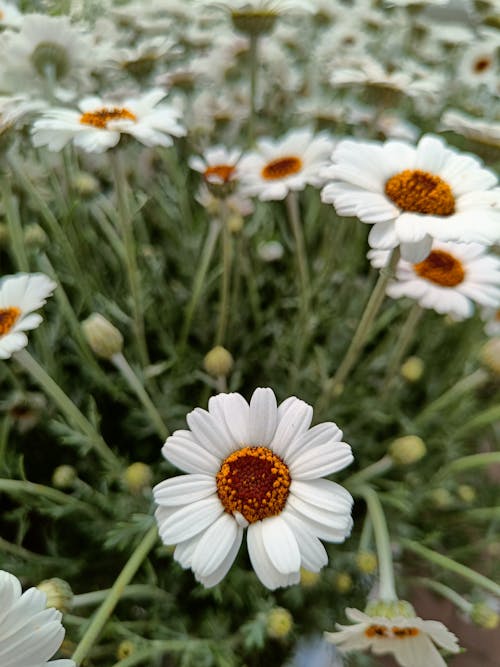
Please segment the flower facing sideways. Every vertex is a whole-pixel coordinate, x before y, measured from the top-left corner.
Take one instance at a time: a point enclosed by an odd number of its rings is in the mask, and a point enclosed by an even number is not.
[[[173,557],[185,568],[191,568],[197,580],[207,587],[214,586],[224,578],[237,556],[246,527],[248,551],[253,568],[263,584],[270,589],[299,583],[301,567],[316,573],[327,563],[327,553],[320,540],[341,543],[350,535],[352,498],[343,486],[322,478],[345,467],[353,461],[350,445],[341,442],[342,433],[333,422],[323,423],[310,428],[313,407],[292,396],[278,406],[273,391],[268,388],[257,388],[249,404],[239,393],[219,394],[209,400],[208,411],[198,408],[187,415],[188,430],[179,430],[167,439],[162,451],[166,459],[189,474],[164,480],[153,489],[157,505],[156,516],[162,541],[168,545],[177,545]]]
[[[28,340],[25,331],[37,328],[42,321],[42,317],[32,312],[42,307],[57,285],[44,274],[21,274],[3,277],[0,283],[0,359],[8,359],[15,352],[27,346]]]
[[[59,648],[63,640],[65,632],[61,622],[62,614],[54,608],[46,608],[46,594],[35,588],[30,588],[21,595],[21,586],[17,578],[11,574],[0,570],[0,664],[5,667],[75,667],[74,661],[66,659],[49,661]]]

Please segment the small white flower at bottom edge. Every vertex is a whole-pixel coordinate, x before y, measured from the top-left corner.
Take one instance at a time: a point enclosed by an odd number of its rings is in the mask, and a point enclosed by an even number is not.
[[[49,661],[59,648],[64,638],[65,630],[61,623],[62,614],[54,608],[46,608],[46,594],[35,588],[30,588],[22,594],[19,580],[13,575],[0,569],[0,664],[5,667],[75,667],[74,661],[66,659]]]
[[[249,403],[238,393],[220,394],[209,399],[208,411],[197,408],[187,415],[188,430],[179,430],[167,439],[162,451],[165,458],[189,474],[165,480],[153,489],[157,505],[156,516],[162,541],[168,545],[177,545],[173,557],[184,569],[191,568],[197,580],[207,587],[214,586],[224,578],[236,558],[246,527],[248,551],[252,565],[260,581],[270,590],[299,582],[301,567],[316,573],[329,561],[321,540],[340,543],[349,536],[352,527],[351,510],[353,502],[351,495],[340,485],[323,478],[348,466],[353,460],[350,445],[341,442],[342,433],[333,422],[319,424],[310,429],[313,407],[295,397],[290,397],[278,406],[271,388],[257,388]]]

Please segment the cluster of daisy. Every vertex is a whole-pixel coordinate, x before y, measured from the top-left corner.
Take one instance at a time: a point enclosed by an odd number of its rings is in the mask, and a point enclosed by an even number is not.
[[[180,651],[180,664],[257,665],[265,639],[291,639],[289,612],[262,591],[271,590],[285,607],[315,607],[314,585],[323,580],[319,631],[335,623],[327,572],[344,564],[335,581],[338,593],[351,592],[353,561],[361,562],[353,599],[365,612],[339,603],[352,623],[324,636],[343,653],[370,649],[373,654],[392,654],[402,667],[445,666],[440,650],[458,653],[458,640],[441,622],[424,620],[398,595],[385,512],[397,508],[405,515],[392,528],[394,544],[453,571],[498,597],[496,583],[409,538],[430,535],[428,544],[446,542],[447,516],[437,532],[427,516],[415,517],[429,498],[443,511],[471,497],[476,490],[442,482],[457,456],[459,472],[498,461],[489,439],[478,452],[466,436],[495,421],[498,381],[481,369],[461,380],[452,361],[443,381],[429,380],[430,404],[415,394],[420,410],[391,402],[389,390],[398,382],[418,383],[424,362],[407,354],[421,342],[426,309],[443,316],[452,334],[470,348],[463,319],[476,329],[476,340],[491,339],[482,361],[500,375],[500,187],[494,171],[500,131],[494,104],[500,94],[498,71],[500,41],[494,1],[462,2],[458,8],[425,0],[149,0],[145,2],[50,2],[50,15],[27,11],[6,0],[0,3],[0,132],[1,196],[0,359],[6,360],[0,379],[23,398],[4,402],[5,424],[0,430],[0,492],[38,500],[50,521],[39,529],[52,554],[46,557],[23,547],[29,511],[8,513],[19,529],[14,544],[4,543],[21,575],[23,558],[45,571],[68,545],[54,547],[55,520],[81,511],[87,540],[96,547],[92,526],[106,526],[105,550],[132,552],[115,584],[104,592],[81,593],[64,608],[39,589],[23,590],[16,576],[0,570],[0,664],[5,667],[109,665],[110,653],[92,649],[121,595],[152,600],[130,611],[135,620],[120,627],[116,666],[149,663]],[[421,437],[434,417],[478,388],[493,404],[457,427],[464,457],[437,450],[428,488],[412,510],[408,495],[428,481],[422,471],[398,480],[386,478],[395,466],[417,464],[427,451]],[[27,482],[23,462],[8,440],[14,423],[19,431],[41,428],[72,447],[70,456],[57,455],[51,486]],[[61,567],[81,583],[109,581],[89,549],[75,570],[64,558]],[[90,623],[72,613],[79,643],[65,642],[60,611],[103,602]],[[429,581],[469,616],[496,621],[444,583]],[[173,620],[166,633],[144,623],[146,608],[161,599]],[[147,585],[125,589],[149,555],[169,559],[166,576],[144,567]],[[188,607],[195,582],[178,565],[206,589],[206,613],[197,629]],[[356,302],[370,266],[378,279],[357,326],[352,325]],[[226,593],[239,618],[243,601],[254,615],[238,626],[213,608]],[[29,351],[27,334],[43,322],[39,311],[53,294],[48,326],[35,333]],[[353,449],[331,418],[334,411],[346,423]],[[331,480],[356,460],[357,471],[341,483]],[[157,461],[159,438],[165,462],[154,472],[142,460]],[[203,637],[220,633],[227,655]],[[292,394],[310,396],[322,421],[313,425],[313,406]],[[399,559],[398,588],[405,588],[404,558]],[[50,398],[51,407],[29,388],[31,381]],[[285,656],[284,643],[271,649],[275,662]],[[50,423],[46,416],[54,407],[64,420]],[[406,320],[395,336],[392,322],[405,314]],[[446,334],[434,344],[445,358]],[[465,350],[458,368],[474,366]],[[336,300],[351,313],[340,321]],[[397,302],[381,311],[385,295]],[[152,554],[158,534],[164,546]],[[274,388],[260,386],[276,375]],[[220,239],[220,263],[213,260]]]

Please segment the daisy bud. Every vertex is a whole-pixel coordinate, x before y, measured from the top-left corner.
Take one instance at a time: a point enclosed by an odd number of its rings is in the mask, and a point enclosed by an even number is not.
[[[237,234],[241,232],[243,228],[244,224],[244,218],[240,215],[235,213],[229,216],[227,223],[229,231],[233,234]]]
[[[291,632],[293,625],[293,618],[290,612],[286,609],[282,607],[275,607],[269,611],[266,621],[266,625],[268,636],[275,639],[283,639]]]
[[[97,313],[94,313],[82,323],[83,332],[88,343],[93,352],[99,357],[110,360],[113,356],[121,353],[123,346],[123,337],[119,330],[101,315]]]
[[[59,465],[54,471],[52,477],[52,485],[57,488],[62,489],[67,489],[72,487],[77,478],[77,472],[73,466],[67,465]]]
[[[151,487],[153,476],[151,469],[149,466],[141,462],[135,462],[126,468],[123,475],[123,480],[128,490],[135,495],[146,489]]]
[[[132,641],[128,640],[124,640],[118,645],[116,653],[116,658],[121,661],[131,656],[135,651],[135,645]]]
[[[243,11],[233,11],[231,14],[232,23],[236,30],[250,36],[257,36],[271,32],[273,29],[276,21],[277,15],[270,11]]]
[[[31,224],[26,227],[24,234],[24,241],[26,245],[31,247],[40,248],[46,245],[48,240],[47,234],[45,232],[38,224]]]
[[[67,51],[63,46],[54,42],[41,41],[31,55],[31,62],[38,73],[45,79],[48,71],[53,73],[54,77],[58,80],[64,78],[70,68],[70,64]]]
[[[471,485],[465,484],[460,484],[457,489],[457,493],[460,499],[464,502],[469,504],[474,502],[476,498],[476,490]]]
[[[345,572],[340,572],[335,576],[334,586],[337,591],[342,594],[348,593],[352,588],[353,582],[352,578],[349,573]]]
[[[444,488],[437,488],[431,492],[430,496],[432,501],[434,505],[440,509],[445,509],[450,507],[453,503],[453,499],[452,495],[448,489]]]
[[[54,608],[62,612],[67,612],[71,608],[73,597],[73,593],[68,583],[60,578],[53,578],[42,581],[36,588],[46,594],[46,608]]]
[[[481,348],[480,356],[482,363],[491,371],[496,375],[500,375],[500,337],[493,337]]]
[[[234,364],[234,360],[230,352],[225,348],[219,345],[208,352],[204,359],[203,364],[207,373],[214,377],[226,377],[231,371]]]
[[[420,437],[413,435],[409,435],[397,439],[392,442],[389,448],[389,453],[395,463],[399,465],[410,465],[418,461],[426,455],[426,445]]]
[[[389,601],[375,600],[367,605],[365,613],[371,616],[381,616],[390,619],[398,617],[411,618],[415,616],[415,611],[412,605],[408,602],[404,600]]]
[[[473,605],[470,615],[471,620],[477,625],[483,628],[493,630],[499,625],[500,619],[499,614],[486,603],[481,602]]]
[[[314,587],[317,584],[321,577],[319,573],[314,572],[301,568],[300,571],[300,582],[303,587],[308,588]]]
[[[282,244],[278,241],[270,241],[259,244],[257,252],[259,256],[263,261],[271,263],[279,260],[283,257],[284,251]]]
[[[424,371],[424,364],[423,360],[416,356],[411,356],[403,363],[400,369],[400,373],[403,378],[407,381],[411,383],[419,381],[422,376]]]
[[[92,174],[85,172],[78,172],[73,176],[72,183],[73,187],[82,198],[90,198],[98,193],[100,189],[99,181]]]
[[[356,556],[356,564],[358,568],[363,574],[367,574],[369,575],[375,573],[378,563],[376,555],[372,552],[365,551],[363,552],[359,552]]]

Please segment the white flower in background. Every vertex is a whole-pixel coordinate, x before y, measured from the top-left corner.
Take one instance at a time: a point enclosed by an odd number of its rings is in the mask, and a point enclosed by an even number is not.
[[[15,5],[9,2],[0,2],[0,28],[18,28],[22,25],[23,19],[23,14],[19,11]]]
[[[500,122],[473,117],[456,110],[448,110],[443,115],[441,119],[441,124],[443,129],[451,130],[467,138],[483,143],[489,144],[500,147]]]
[[[497,31],[493,37],[487,34],[475,39],[473,43],[463,50],[462,58],[457,67],[457,77],[459,84],[469,86],[474,88],[483,85],[492,92],[500,92],[500,70],[498,65],[500,53],[500,42]]]
[[[37,328],[43,320],[41,316],[32,312],[42,307],[57,285],[45,275],[40,273],[30,274],[21,273],[16,275],[6,276],[0,280],[0,359],[7,359],[11,357],[12,353],[18,351],[26,346],[28,341],[25,331]]]
[[[237,149],[228,150],[223,146],[214,146],[206,149],[201,156],[191,156],[188,161],[190,168],[202,174],[204,181],[208,183],[219,184],[226,184],[237,179],[237,164],[241,154],[241,150]]]
[[[280,200],[285,198],[288,192],[303,190],[307,185],[320,186],[326,181],[320,174],[328,163],[328,158],[334,145],[334,141],[328,134],[322,133],[315,135],[309,128],[291,131],[279,140],[263,139],[257,140],[257,149],[244,155],[241,159],[238,167],[239,175],[244,191],[251,196],[257,196],[262,200]]]
[[[254,13],[268,13],[277,16],[292,11],[297,11],[313,12],[315,8],[314,0],[194,0],[194,4],[203,7],[215,7],[222,8],[231,12]]]
[[[475,242],[490,246],[500,239],[500,190],[494,188],[498,180],[492,172],[484,168],[477,158],[448,147],[440,138],[427,135],[422,137],[416,147],[400,141],[390,140],[382,144],[348,139],[339,143],[332,156],[333,165],[324,171],[325,177],[333,180],[322,190],[322,201],[334,204],[339,215],[356,216],[364,223],[373,224],[369,237],[371,248],[390,249],[400,245],[403,258],[415,262],[422,260],[429,254],[434,239],[464,243]]]
[[[65,635],[65,630],[61,623],[62,614],[54,608],[46,608],[47,595],[36,588],[30,588],[22,594],[19,580],[13,575],[0,569],[0,664],[5,667],[75,667],[74,661],[65,659],[49,661],[59,648]]]
[[[331,421],[310,428],[313,410],[311,406],[292,396],[278,406],[273,391],[268,388],[257,388],[249,404],[239,393],[219,394],[209,400],[208,411],[198,408],[187,415],[188,430],[179,430],[167,439],[162,451],[166,459],[189,474],[162,481],[153,489],[157,505],[156,516],[162,541],[168,545],[177,545],[173,557],[184,568],[191,568],[197,580],[208,588],[222,581],[236,557],[246,527],[249,556],[256,574],[264,585],[270,589],[299,583],[301,566],[316,573],[327,563],[327,554],[320,540],[342,543],[350,533],[352,497],[342,486],[322,478],[346,467],[353,459],[350,446],[341,442],[342,432]]]
[[[408,297],[414,299],[424,308],[432,309],[441,314],[448,314],[459,320],[473,316],[474,303],[495,308],[500,307],[500,258],[488,254],[485,247],[474,243],[465,244],[434,242],[430,254],[422,261],[413,264],[401,259],[396,269],[395,279],[389,283],[386,290],[388,295],[393,298]],[[380,269],[387,264],[390,251],[378,250],[371,250],[368,254],[373,266]]]
[[[338,624],[339,632],[325,633],[325,638],[337,646],[342,653],[353,651],[362,651],[368,649],[376,655],[392,654],[398,663],[403,667],[446,667],[446,663],[440,654],[435,644],[449,652],[459,653],[458,639],[441,622],[424,620],[418,617],[409,603],[398,601],[391,603],[372,603],[365,613],[353,608],[347,608],[345,613],[348,619],[355,624],[346,626]]]
[[[500,337],[500,308],[495,309],[491,308],[484,308],[481,314],[482,318],[485,323],[484,332],[490,337]]]
[[[179,121],[180,111],[168,104],[158,104],[166,95],[165,91],[154,89],[139,97],[129,98],[122,101],[110,102],[97,97],[84,98],[79,105],[80,111],[58,108],[48,109],[42,118],[33,123],[32,139],[35,146],[47,146],[50,150],[59,151],[70,141],[87,152],[101,153],[117,145],[123,134],[129,134],[146,146],[169,146],[173,144],[172,136],[182,136],[186,133]]]

